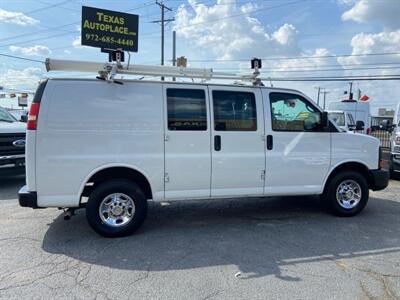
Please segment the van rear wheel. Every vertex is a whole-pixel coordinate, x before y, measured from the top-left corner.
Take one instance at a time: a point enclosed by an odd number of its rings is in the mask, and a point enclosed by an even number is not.
[[[142,191],[137,184],[125,179],[114,179],[100,184],[94,189],[89,198],[86,208],[86,217],[91,227],[99,234],[106,237],[119,237],[131,235],[141,226],[145,219],[147,214],[147,201]]]
[[[351,171],[345,171],[337,174],[331,179],[324,191],[323,198],[327,205],[331,213],[339,216],[348,217],[353,216],[362,211],[368,202],[369,194],[369,190],[367,182],[364,176],[357,172]]]

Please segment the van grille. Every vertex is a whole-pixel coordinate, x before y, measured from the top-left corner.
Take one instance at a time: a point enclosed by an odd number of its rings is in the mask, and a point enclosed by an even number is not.
[[[14,142],[18,140],[25,140],[25,133],[13,133],[11,134],[0,134],[0,156],[5,156],[23,154],[25,153],[25,147],[17,147],[13,145]]]

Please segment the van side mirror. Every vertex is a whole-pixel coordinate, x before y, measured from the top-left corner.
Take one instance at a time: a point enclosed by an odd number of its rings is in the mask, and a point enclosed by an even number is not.
[[[324,128],[328,128],[329,126],[328,112],[324,111],[321,114],[321,127]]]
[[[360,120],[359,119],[356,123],[356,127],[355,129],[356,131],[363,130],[364,130],[364,126],[365,126],[364,122]]]
[[[28,119],[28,116],[26,114],[22,114],[24,115],[21,115],[20,120],[21,122],[25,122],[26,123]]]

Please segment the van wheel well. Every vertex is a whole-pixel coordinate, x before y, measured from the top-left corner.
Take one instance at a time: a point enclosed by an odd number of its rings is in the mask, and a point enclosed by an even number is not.
[[[371,186],[373,179],[370,175],[369,173],[369,169],[364,165],[360,163],[354,162],[350,162],[339,165],[331,172],[325,184],[324,190],[326,189],[329,184],[329,183],[336,175],[337,174],[344,171],[354,171],[359,173],[367,180],[368,186]]]
[[[91,176],[91,177],[87,182],[81,196],[85,197],[89,197],[94,188],[103,182],[113,179],[120,178],[118,179],[124,178],[136,183],[142,190],[145,195],[146,199],[152,199],[152,194],[151,187],[148,181],[145,176],[136,170],[124,167],[114,167],[110,168],[104,169],[98,172]]]

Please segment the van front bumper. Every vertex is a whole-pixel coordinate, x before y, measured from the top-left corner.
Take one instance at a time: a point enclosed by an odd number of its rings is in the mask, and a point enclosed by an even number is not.
[[[37,205],[37,193],[35,192],[31,192],[27,190],[27,186],[23,186],[19,191],[18,195],[19,203],[20,206],[23,207],[39,208]]]
[[[371,170],[369,171],[370,175],[370,181],[369,188],[374,191],[377,191],[385,189],[388,185],[389,181],[389,172],[386,170],[381,169],[377,169],[375,170]]]

